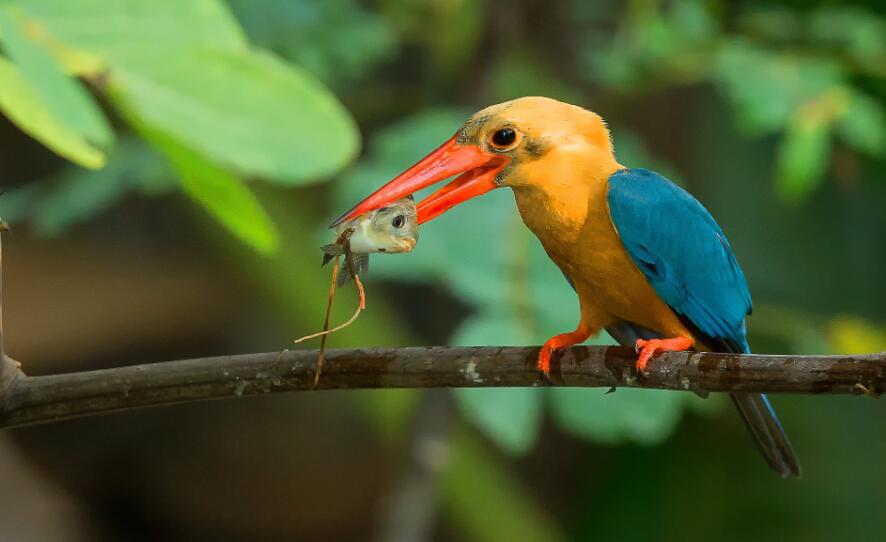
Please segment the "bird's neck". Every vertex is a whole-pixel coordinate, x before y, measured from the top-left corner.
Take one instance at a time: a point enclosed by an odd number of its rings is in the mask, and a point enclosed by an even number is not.
[[[607,202],[608,178],[622,167],[613,159],[578,166],[573,162],[563,167],[547,167],[530,173],[538,176],[532,181],[514,187],[515,199],[523,221],[541,241],[547,251],[556,259],[556,255],[568,253],[579,240],[588,221],[609,223]]]

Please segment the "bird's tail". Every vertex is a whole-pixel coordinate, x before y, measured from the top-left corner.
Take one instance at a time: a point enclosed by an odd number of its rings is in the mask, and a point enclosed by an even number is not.
[[[739,393],[734,393],[730,395],[762,454],[771,468],[784,478],[800,476],[800,468],[798,460],[788,438],[765,394]]]
[[[730,395],[753,437],[761,453],[771,468],[783,477],[800,477],[799,462],[787,436],[766,396],[762,394],[735,393]],[[606,328],[607,332],[621,344],[627,346],[633,346],[637,339],[647,339],[660,338],[656,332],[629,322],[621,322]],[[720,341],[716,350],[726,352],[750,352],[746,345],[730,344]],[[709,338],[704,342],[714,344],[718,342]]]

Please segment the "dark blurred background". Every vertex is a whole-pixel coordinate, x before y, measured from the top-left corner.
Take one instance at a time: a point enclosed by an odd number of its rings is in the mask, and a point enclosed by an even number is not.
[[[750,282],[756,309],[748,324],[754,351],[777,353],[854,353],[886,350],[886,178],[886,10],[880,2],[555,1],[379,0],[130,0],[126,2],[15,0],[0,4],[0,212],[13,226],[4,239],[5,349],[35,375],[209,355],[281,350],[322,323],[329,277],[318,265],[329,219],[436,147],[477,108],[525,95],[544,95],[588,107],[608,120],[621,164],[657,169],[695,194],[724,225]],[[727,401],[670,392],[518,389],[508,390],[316,392],[177,406],[9,431],[0,436],[0,539],[13,541],[152,540],[562,540],[633,539],[692,540],[877,539],[886,528],[886,403],[855,397],[780,396],[773,398],[805,468],[802,480],[782,481],[768,471]],[[519,219],[509,192],[501,191],[467,204],[426,226],[413,255],[375,257],[367,286],[368,309],[352,327],[330,339],[331,347],[434,344],[531,345],[575,326],[578,302]],[[347,287],[336,300],[335,322],[347,318],[357,300]]]

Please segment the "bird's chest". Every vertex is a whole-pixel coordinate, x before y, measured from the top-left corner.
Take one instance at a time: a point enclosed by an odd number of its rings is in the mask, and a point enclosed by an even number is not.
[[[617,320],[626,320],[644,325],[653,329],[661,328],[660,321],[667,320],[669,328],[674,320],[673,314],[655,293],[642,273],[637,269],[624,247],[611,220],[607,202],[606,185],[589,189],[586,193],[564,196],[538,191],[521,193],[515,190],[515,196],[524,222],[539,239],[549,256],[572,281],[581,299],[583,316],[591,325],[606,326]]]

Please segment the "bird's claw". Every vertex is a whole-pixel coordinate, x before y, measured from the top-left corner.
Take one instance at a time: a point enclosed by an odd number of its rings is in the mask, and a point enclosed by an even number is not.
[[[550,373],[550,359],[553,353],[553,348],[546,344],[541,347],[538,357],[537,364],[537,370],[542,373],[546,377],[548,377]]]
[[[582,342],[588,338],[591,331],[581,322],[575,331],[570,332],[557,335],[547,340],[541,348],[539,354],[537,364],[537,368],[541,373],[547,377],[550,373],[551,358],[557,352],[563,349]]]
[[[666,339],[649,339],[651,340],[638,339],[635,344],[635,349],[639,354],[636,364],[637,373],[645,374],[648,363],[654,355],[660,352],[673,351],[680,351],[688,349],[693,345],[692,339],[682,336]]]

